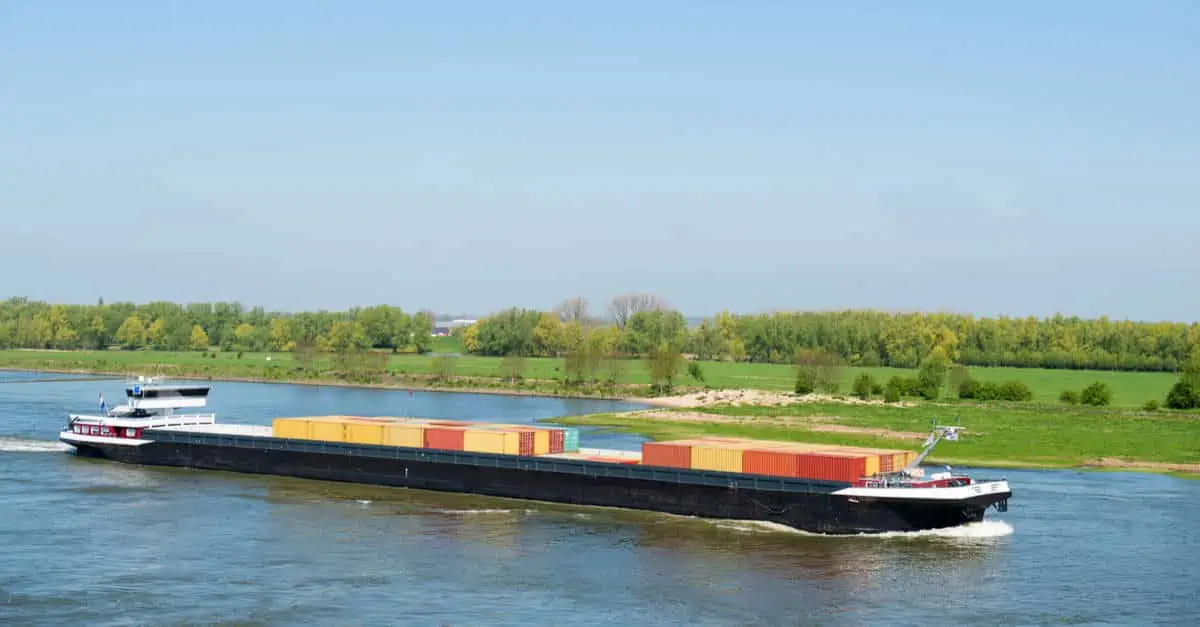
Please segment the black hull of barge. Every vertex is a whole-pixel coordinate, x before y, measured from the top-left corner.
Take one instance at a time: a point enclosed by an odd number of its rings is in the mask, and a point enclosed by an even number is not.
[[[288,450],[235,447],[215,444],[154,443],[138,446],[75,444],[77,455],[137,465],[179,467],[398,487],[580,505],[645,510],[702,518],[766,521],[808,532],[838,535],[922,530],[952,527],[982,520],[988,507],[1000,499],[984,496],[974,502],[931,502],[863,501],[831,493],[847,485],[815,483],[810,491],[787,491],[736,485],[698,485],[694,483],[429,461]]]

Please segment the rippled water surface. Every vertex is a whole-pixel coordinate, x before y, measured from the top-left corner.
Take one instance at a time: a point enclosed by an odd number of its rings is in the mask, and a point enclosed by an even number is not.
[[[115,401],[122,387],[111,382],[0,383],[0,623],[19,625],[321,624],[326,625],[879,625],[1200,624],[1200,483],[1156,475],[1125,473],[974,471],[985,475],[1007,475],[1015,489],[1010,511],[979,525],[943,532],[856,538],[819,537],[750,523],[705,521],[664,515],[215,472],[134,467],[72,457],[53,441],[67,410],[94,410],[98,392]],[[622,408],[612,403],[515,397],[217,383],[210,401],[222,421],[267,424],[274,415],[350,414],[415,415],[516,421]],[[636,447],[640,438],[589,431],[583,445]],[[0,382],[31,375],[0,373]]]

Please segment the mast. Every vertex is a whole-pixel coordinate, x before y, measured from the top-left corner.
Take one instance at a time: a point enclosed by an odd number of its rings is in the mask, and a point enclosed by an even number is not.
[[[924,443],[924,449],[918,457],[904,468],[904,473],[917,468],[922,463],[940,441],[944,439],[951,441],[957,441],[960,427],[957,424],[952,426],[938,426],[935,421],[931,421],[933,424],[933,431]],[[954,422],[958,422],[957,416]]]

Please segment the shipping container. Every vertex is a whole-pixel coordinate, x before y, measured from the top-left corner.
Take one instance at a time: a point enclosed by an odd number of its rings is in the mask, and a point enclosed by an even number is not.
[[[345,441],[345,431],[346,423],[339,418],[331,417],[324,418],[315,418],[309,419],[308,439],[315,440],[335,442],[341,442]]]
[[[464,432],[462,450],[476,452],[515,455],[520,454],[520,442],[522,434],[517,431],[509,431],[490,429],[470,429]]]
[[[797,477],[819,480],[846,482],[851,482],[867,474],[868,463],[871,458],[864,455],[854,456],[850,454],[834,454],[823,452],[804,452],[797,454],[798,466]]]
[[[536,440],[536,433],[532,430],[522,429],[512,431],[519,435],[519,455],[528,456],[534,455]]]
[[[717,445],[702,443],[697,443],[691,446],[691,468],[699,470],[709,470],[727,472],[742,472],[742,450],[738,448],[728,448]]]
[[[565,436],[565,432],[563,429],[555,428],[549,430],[550,441],[549,454],[564,453]]]
[[[799,477],[800,464],[797,452],[777,449],[773,450],[746,450],[743,454],[743,473],[793,478]]]
[[[551,449],[551,430],[538,428],[534,432],[533,455],[543,455],[549,453]]]
[[[573,452],[578,451],[580,442],[580,435],[577,428],[569,427],[564,429],[564,439],[563,452]]]
[[[273,422],[273,436],[279,438],[308,439],[308,420],[303,418],[276,418]]]
[[[425,428],[421,425],[400,422],[383,426],[383,444],[389,446],[416,448],[421,448],[425,446],[424,432]]]
[[[381,445],[384,443],[384,429],[387,425],[387,421],[379,421],[357,419],[345,421],[345,441],[351,443]]]
[[[446,427],[428,427],[424,429],[424,446],[428,448],[447,450],[459,451],[463,450],[464,435],[466,430],[461,427]]]
[[[643,442],[642,447],[642,464],[646,465],[686,469],[691,468],[691,446],[685,443],[667,442]]]

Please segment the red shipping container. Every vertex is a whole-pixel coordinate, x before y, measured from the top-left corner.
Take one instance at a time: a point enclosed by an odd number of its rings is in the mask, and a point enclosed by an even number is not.
[[[743,473],[794,478],[799,477],[799,461],[795,452],[762,450],[746,450],[743,454]]]
[[[461,428],[449,427],[428,427],[424,429],[424,444],[426,448],[460,451],[463,451],[464,438],[465,430]]]
[[[803,452],[797,454],[798,462],[798,477],[820,480],[843,482],[852,482],[866,474],[867,460],[865,456],[838,455],[819,452]]]
[[[691,469],[691,446],[687,445],[647,442],[642,445],[642,465]]]
[[[562,453],[565,445],[565,431],[558,429],[550,430],[550,454]]]
[[[535,443],[535,431],[531,429],[529,430],[522,429],[518,431],[519,435],[519,455],[526,456],[530,456],[534,455]]]

